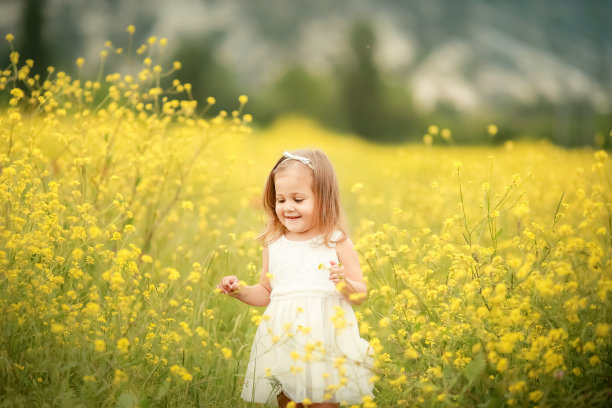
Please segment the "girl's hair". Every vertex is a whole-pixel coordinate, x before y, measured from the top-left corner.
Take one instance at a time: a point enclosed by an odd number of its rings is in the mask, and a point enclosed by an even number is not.
[[[339,243],[347,239],[347,230],[345,216],[341,206],[340,196],[337,178],[333,166],[325,154],[319,150],[300,149],[290,153],[311,160],[308,165],[296,160],[283,156],[276,163],[268,176],[263,193],[263,206],[269,217],[265,231],[257,238],[267,245],[279,238],[286,232],[286,228],[277,217],[275,209],[276,202],[275,175],[291,165],[298,165],[303,166],[313,173],[313,190],[315,201],[315,219],[323,234],[323,241],[326,246],[331,246],[331,243]],[[332,242],[332,236],[335,231],[340,231],[340,237]]]

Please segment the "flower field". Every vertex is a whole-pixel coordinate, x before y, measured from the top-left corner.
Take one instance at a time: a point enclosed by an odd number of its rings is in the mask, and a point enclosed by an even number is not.
[[[30,73],[33,61],[22,61],[13,50],[10,67],[0,72],[0,98],[5,102],[0,118],[0,406],[249,406],[238,399],[254,333],[263,312],[216,293],[215,287],[221,276],[233,273],[249,283],[258,280],[261,248],[255,239],[265,222],[260,196],[267,173],[284,150],[313,146],[323,149],[336,167],[351,231],[369,287],[368,299],[356,309],[362,335],[376,350],[375,401],[364,400],[363,407],[607,406],[612,398],[610,326],[612,322],[612,169],[607,152],[588,149],[566,150],[544,142],[509,142],[501,146],[463,147],[438,144],[438,129],[432,127],[424,145],[379,146],[347,135],[335,134],[302,117],[286,117],[267,130],[251,130],[246,96],[237,99],[235,112],[215,112],[212,96],[203,108],[192,99],[189,86],[171,78],[181,64],[156,65],[166,40],[152,38],[135,52],[140,64],[134,72],[103,75],[96,79],[80,78],[78,60],[74,76],[49,68],[45,79]],[[109,45],[101,60],[120,51]]]

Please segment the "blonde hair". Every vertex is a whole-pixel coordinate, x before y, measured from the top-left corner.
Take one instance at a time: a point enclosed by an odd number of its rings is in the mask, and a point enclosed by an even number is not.
[[[269,217],[265,230],[258,238],[262,242],[267,245],[279,238],[286,232],[286,228],[281,222],[276,214],[275,208],[276,204],[275,175],[293,164],[303,166],[311,171],[313,175],[313,191],[315,199],[315,218],[317,225],[322,231],[324,244],[328,246],[342,242],[348,238],[345,216],[341,206],[339,187],[335,171],[327,156],[320,150],[299,149],[291,152],[291,154],[311,160],[309,165],[304,164],[299,161],[283,156],[276,162],[266,181],[263,193],[263,206]],[[340,236],[336,241],[331,239],[335,231],[340,231]]]

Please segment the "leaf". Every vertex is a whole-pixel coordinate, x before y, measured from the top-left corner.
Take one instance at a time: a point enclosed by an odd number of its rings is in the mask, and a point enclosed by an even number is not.
[[[494,239],[496,239],[502,234],[503,228],[500,228],[496,233]]]
[[[483,354],[479,353],[463,370],[463,374],[468,381],[468,387],[472,385],[484,371],[486,367],[486,361]]]
[[[136,396],[130,392],[126,391],[124,391],[118,398],[117,403],[117,407],[120,408],[133,408],[137,406],[138,406],[138,404]]]
[[[169,381],[164,381],[162,385],[159,388],[157,393],[156,400],[163,398],[170,388],[171,384]]]
[[[142,399],[139,404],[139,408],[148,408],[151,406],[152,402],[148,397],[146,397]]]
[[[504,406],[504,401],[501,400],[496,397],[492,397],[486,401],[477,405],[478,407],[479,408],[484,408],[497,407]]]
[[[565,194],[565,192],[563,192],[560,198],[555,211],[553,218],[553,226],[556,224],[557,220],[557,216],[561,205]]]

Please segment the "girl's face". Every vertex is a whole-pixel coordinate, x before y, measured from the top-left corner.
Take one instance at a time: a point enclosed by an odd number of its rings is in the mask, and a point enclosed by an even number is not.
[[[288,239],[301,240],[306,240],[315,237],[320,233],[315,216],[315,198],[312,187],[313,185],[313,177],[312,173],[306,166],[297,163],[282,170],[275,175],[274,180],[276,195],[276,201],[275,208],[276,214],[282,224],[286,227],[287,231],[285,235]]]

